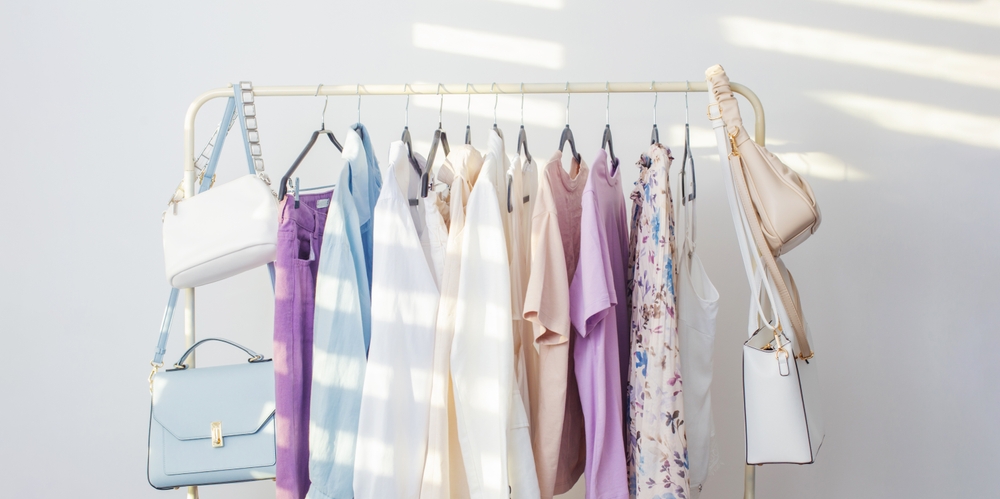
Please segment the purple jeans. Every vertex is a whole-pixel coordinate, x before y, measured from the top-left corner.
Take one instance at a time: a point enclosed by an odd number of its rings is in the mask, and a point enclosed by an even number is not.
[[[294,208],[294,199],[290,193],[281,203],[275,270],[275,295],[273,359],[275,376],[276,404],[276,486],[278,499],[304,499],[310,484],[308,470],[308,433],[312,371],[313,325],[316,277],[323,234],[331,193],[300,195],[299,208]]]

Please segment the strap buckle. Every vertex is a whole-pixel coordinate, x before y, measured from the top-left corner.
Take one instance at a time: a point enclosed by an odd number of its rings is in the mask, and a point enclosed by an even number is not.
[[[154,378],[160,367],[162,367],[164,363],[160,362],[158,363],[151,361],[150,364],[152,368],[148,378],[149,385],[149,389],[151,394],[153,393],[153,382]]]
[[[717,120],[722,119],[721,105],[717,104],[711,104],[707,106],[707,115],[710,120]],[[712,112],[713,108],[718,112],[718,116],[713,116]]]

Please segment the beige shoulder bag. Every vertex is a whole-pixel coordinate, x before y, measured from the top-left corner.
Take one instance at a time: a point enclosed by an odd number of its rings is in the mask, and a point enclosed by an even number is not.
[[[806,337],[805,326],[796,289],[788,271],[776,256],[786,253],[809,237],[817,228],[821,220],[820,212],[808,183],[764,147],[751,140],[743,125],[736,100],[731,90],[728,77],[721,66],[716,65],[706,71],[709,90],[715,98],[732,147],[729,159],[741,204],[754,216],[748,216],[755,243],[761,250],[764,265],[772,278],[781,300],[787,312],[800,349],[801,358],[810,359],[813,352]],[[714,116],[710,107],[710,118],[718,119],[718,115]]]

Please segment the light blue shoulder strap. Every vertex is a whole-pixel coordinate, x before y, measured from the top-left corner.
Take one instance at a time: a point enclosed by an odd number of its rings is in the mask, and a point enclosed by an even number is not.
[[[248,163],[249,173],[254,174],[263,170],[263,162],[260,158],[260,147],[256,135],[255,110],[253,104],[252,91],[243,88],[243,83],[234,86],[234,96],[229,98],[220,124],[216,141],[197,192],[199,194],[209,189],[214,183],[215,170],[228,132],[228,127],[234,116],[235,111],[243,135]],[[162,321],[157,344],[152,363],[154,367],[161,364],[165,352],[171,324],[179,294],[179,288],[172,288],[170,292]],[[268,268],[273,289],[275,285],[275,272],[273,262],[268,264]],[[251,110],[252,125],[252,135],[248,133],[246,108]],[[249,94],[249,102],[246,102],[244,91]],[[237,106],[237,98],[239,98],[241,105]],[[252,150],[252,146],[256,146],[256,150]]]

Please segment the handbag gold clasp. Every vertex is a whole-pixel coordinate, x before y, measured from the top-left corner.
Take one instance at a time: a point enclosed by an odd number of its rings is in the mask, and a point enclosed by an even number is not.
[[[738,131],[736,133],[732,133],[728,134],[730,139],[731,144],[731,148],[730,157],[739,157],[740,155],[738,150],[738,146],[736,138]]]
[[[224,447],[222,429],[222,425],[221,421],[211,422],[211,439],[212,447],[215,448]]]

